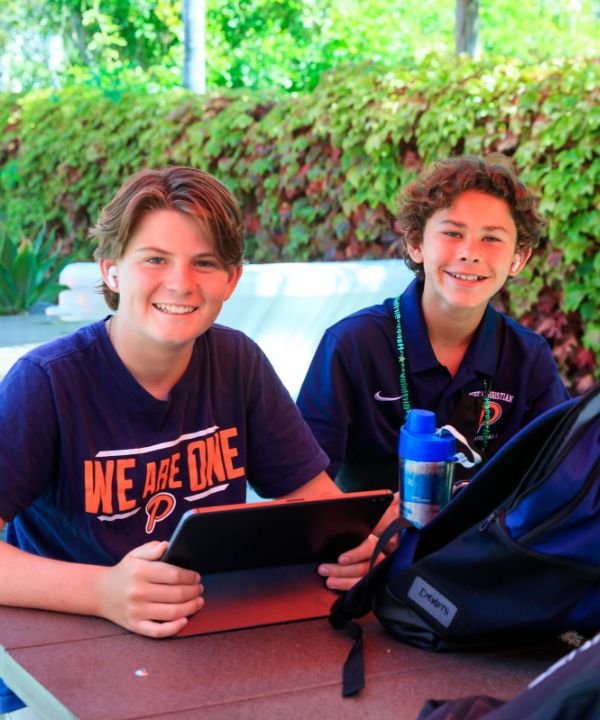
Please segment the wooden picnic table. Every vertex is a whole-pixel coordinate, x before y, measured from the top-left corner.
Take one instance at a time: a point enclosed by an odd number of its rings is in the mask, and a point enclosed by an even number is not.
[[[386,634],[373,616],[364,619],[366,685],[360,696],[344,699],[341,695],[341,669],[351,644],[348,637],[332,629],[325,618],[186,638],[155,640],[138,636],[102,619],[0,606],[0,675],[41,717],[50,720],[79,718],[83,720],[188,719],[284,718],[288,720],[369,719],[415,720],[427,698],[452,698],[481,693],[505,699],[512,698],[565,651],[557,646],[533,649],[434,654],[399,643]]]

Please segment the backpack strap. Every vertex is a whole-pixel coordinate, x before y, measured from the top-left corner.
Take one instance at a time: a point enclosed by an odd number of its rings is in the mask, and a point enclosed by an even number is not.
[[[418,532],[403,516],[395,519],[385,528],[378,541],[372,554],[367,572],[352,589],[344,593],[337,598],[330,611],[329,622],[334,629],[344,631],[354,641],[343,667],[342,678],[342,696],[347,697],[357,694],[365,685],[364,675],[363,638],[362,627],[353,619],[366,615],[371,609],[371,602],[374,588],[386,577],[388,568],[398,551],[389,555],[375,566],[375,561],[401,529],[413,529],[415,538],[411,543],[401,543],[415,549]],[[406,557],[410,557],[410,550],[406,550]]]
[[[329,619],[330,624],[337,630],[343,630],[349,635],[353,642],[352,646],[344,663],[342,673],[342,697],[348,697],[355,695],[363,688],[365,683],[364,674],[364,665],[363,636],[362,627],[357,623],[351,620],[346,619],[340,614],[336,614],[334,604]]]

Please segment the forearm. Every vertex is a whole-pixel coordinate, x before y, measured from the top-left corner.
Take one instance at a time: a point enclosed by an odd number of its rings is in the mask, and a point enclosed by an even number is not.
[[[338,488],[325,471],[322,472],[304,485],[283,497],[292,498],[304,498],[329,496],[342,494],[342,491]]]
[[[59,561],[27,553],[4,542],[0,542],[0,604],[14,606],[50,610],[78,614],[99,615],[97,586],[100,576],[108,569],[103,567]]]
[[[153,637],[166,637],[176,634],[186,625],[187,619],[203,606],[202,588],[198,573],[161,562],[167,543],[154,541],[133,549],[115,566],[107,567],[65,562],[39,557],[0,542],[0,604],[103,617],[134,632]]]

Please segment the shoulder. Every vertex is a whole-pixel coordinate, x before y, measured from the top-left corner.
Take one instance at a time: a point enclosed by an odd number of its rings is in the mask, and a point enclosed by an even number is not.
[[[103,321],[99,321],[69,334],[38,346],[29,351],[18,360],[14,367],[15,371],[23,371],[29,367],[35,366],[44,371],[49,372],[65,363],[71,366],[79,360],[83,363],[87,362],[90,353],[100,345],[103,331]]]
[[[230,353],[245,353],[254,355],[263,353],[257,343],[248,336],[242,331],[218,324],[213,324],[207,331],[196,340],[196,345],[207,344],[213,350],[217,352]]]
[[[516,353],[520,350],[532,355],[537,355],[541,353],[551,355],[550,347],[547,340],[540,334],[533,330],[524,326],[506,314],[495,311],[499,322],[502,326],[504,331],[504,341],[508,350],[513,349]]]
[[[243,332],[223,325],[215,324],[196,340],[197,353],[201,363],[207,363],[221,378],[236,376],[250,378],[255,376],[257,372],[262,372],[266,369],[272,370],[271,364],[265,353],[257,343]]]
[[[399,297],[389,297],[379,304],[369,306],[361,309],[341,319],[327,329],[326,333],[340,339],[345,338],[351,338],[358,342],[373,340],[383,334],[388,335],[391,326],[395,325],[395,303],[398,298],[401,302],[403,321],[408,320],[410,324],[420,331],[422,322],[421,304],[422,284],[418,279],[413,279]]]
[[[511,377],[511,382],[520,384],[521,389],[519,393],[530,398],[531,403],[535,402],[541,406],[544,402],[548,407],[569,397],[563,383],[549,343],[542,335],[524,326],[504,314],[498,313],[498,320],[503,326],[501,354],[499,360],[499,374],[507,380]]]
[[[18,428],[28,427],[30,432],[36,436],[38,445],[42,447],[43,438],[48,439],[52,433],[52,418],[56,419],[58,407],[67,408],[70,414],[75,414],[85,402],[88,388],[100,386],[98,375],[99,361],[97,348],[101,342],[100,335],[104,330],[101,322],[34,348],[16,361],[0,384],[0,422],[4,428],[10,426],[16,435]]]
[[[393,318],[393,299],[391,298],[379,304],[366,307],[346,316],[327,328],[326,333],[340,339],[347,337],[355,337],[379,331],[387,326]]]
[[[383,357],[387,357],[394,334],[393,299],[389,299],[380,304],[366,307],[341,319],[326,329],[319,341],[308,370],[307,377],[313,373],[330,372],[340,364],[350,373],[362,372],[366,366],[370,366]]]

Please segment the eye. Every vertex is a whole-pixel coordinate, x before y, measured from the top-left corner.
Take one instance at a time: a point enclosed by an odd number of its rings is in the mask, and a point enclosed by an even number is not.
[[[146,262],[150,264],[155,265],[161,264],[165,262],[164,258],[160,256],[152,256],[154,257],[149,257],[145,259],[145,263]]]
[[[214,259],[201,258],[195,261],[195,266],[202,269],[215,269],[220,267],[219,263]]]
[[[449,237],[456,238],[460,238],[461,236],[460,232],[451,230],[445,230],[443,234]]]
[[[496,236],[486,236],[482,239],[486,242],[493,243],[497,243],[502,242],[501,238],[500,238]]]

